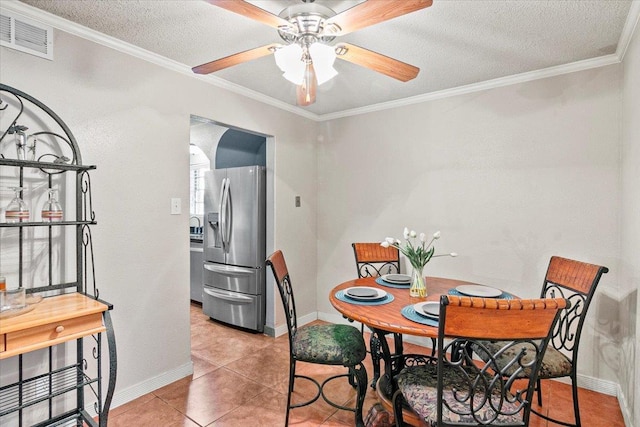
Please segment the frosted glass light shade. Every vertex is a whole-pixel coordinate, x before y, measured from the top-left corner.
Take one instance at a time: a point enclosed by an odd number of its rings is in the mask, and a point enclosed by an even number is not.
[[[305,63],[302,59],[303,53],[302,47],[295,43],[278,49],[274,53],[276,64],[283,72],[283,76],[288,80],[297,85],[301,84],[304,77],[305,67]]]
[[[328,45],[316,42],[309,47],[309,52],[313,62],[318,84],[319,86],[334,77],[339,73],[332,67],[336,58],[336,54],[334,48]]]

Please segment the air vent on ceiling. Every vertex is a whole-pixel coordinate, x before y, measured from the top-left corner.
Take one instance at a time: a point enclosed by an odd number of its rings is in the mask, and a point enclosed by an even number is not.
[[[10,11],[2,10],[0,13],[0,45],[45,58],[51,60],[53,59],[53,28]]]

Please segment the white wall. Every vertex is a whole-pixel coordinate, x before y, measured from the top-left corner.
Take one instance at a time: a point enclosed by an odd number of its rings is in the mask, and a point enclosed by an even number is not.
[[[426,275],[450,277],[495,286],[525,297],[538,297],[550,257],[558,255],[607,266],[613,270],[603,278],[584,331],[579,369],[580,374],[617,382],[615,361],[617,353],[611,333],[616,321],[616,311],[607,311],[616,295],[619,226],[618,211],[620,200],[619,178],[621,101],[621,66],[612,66],[384,111],[336,120],[324,124],[324,140],[318,146],[318,311],[335,314],[326,297],[333,286],[356,275],[350,243],[357,241],[381,241],[386,235],[401,238],[404,225],[425,233],[443,232],[435,252],[459,252],[459,258],[438,258],[427,265]]]
[[[623,406],[627,406],[629,425],[640,425],[640,407],[636,401],[640,396],[640,351],[638,332],[638,289],[640,285],[640,262],[638,256],[640,249],[640,123],[640,51],[640,33],[637,28],[624,58],[623,102],[622,167],[621,251],[620,262],[620,291],[618,297],[620,304],[620,324],[619,341],[621,349],[619,363],[619,382],[621,387]]]
[[[296,278],[298,310],[302,314],[315,313],[316,245],[315,195],[316,191],[316,123],[215,87],[200,81],[65,33],[55,31],[55,61],[49,61],[1,47],[0,81],[34,96],[50,107],[67,123],[77,139],[85,163],[98,165],[92,176],[93,200],[98,223],[93,232],[97,280],[101,298],[115,304],[113,314],[119,361],[116,404],[161,385],[166,381],[188,374],[190,369],[189,296],[188,184],[190,115],[194,114],[241,128],[274,136],[275,173],[275,244],[285,252],[290,269]],[[183,214],[169,215],[169,202],[172,197],[182,198]],[[304,208],[294,208],[294,195],[301,195]]]

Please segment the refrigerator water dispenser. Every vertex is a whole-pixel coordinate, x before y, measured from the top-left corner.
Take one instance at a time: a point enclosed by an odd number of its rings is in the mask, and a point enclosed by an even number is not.
[[[207,240],[209,242],[213,242],[213,245],[209,244],[211,246],[218,248],[222,248],[222,243],[220,230],[219,225],[219,214],[213,212],[207,214],[207,222],[209,226],[206,233],[210,233]]]

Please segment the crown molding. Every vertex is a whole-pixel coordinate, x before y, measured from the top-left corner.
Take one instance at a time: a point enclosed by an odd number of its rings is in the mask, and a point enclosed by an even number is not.
[[[617,46],[616,53],[620,60],[622,62],[637,26],[640,21],[640,0],[633,0],[621,35]]]
[[[319,121],[324,121],[329,120],[406,106],[434,100],[502,87],[561,75],[619,63],[621,62],[619,58],[616,54],[610,54],[605,56],[542,69],[485,81],[424,94],[393,101],[371,105],[365,107],[342,111],[323,115],[319,117]]]
[[[197,75],[192,72],[190,67],[110,36],[101,33],[15,0],[3,0],[2,7],[71,34],[116,50],[213,85],[314,121],[325,121],[390,109],[506,86],[616,64],[622,61],[640,19],[640,0],[633,0],[615,53],[609,55],[504,77],[401,99],[343,111],[319,115],[243,87],[212,75]]]

